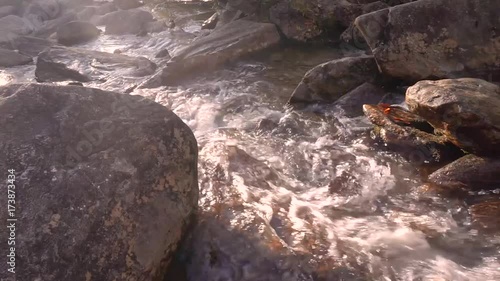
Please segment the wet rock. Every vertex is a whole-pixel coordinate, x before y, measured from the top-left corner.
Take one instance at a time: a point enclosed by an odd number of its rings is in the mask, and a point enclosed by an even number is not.
[[[57,41],[61,44],[66,46],[79,44],[88,42],[96,39],[100,35],[101,31],[94,25],[88,22],[78,21],[74,21],[63,25],[58,28],[57,33]]]
[[[167,26],[165,22],[161,21],[152,21],[154,22],[150,22],[146,23],[145,31],[149,33],[158,33],[167,30]]]
[[[217,26],[218,20],[218,14],[216,13],[214,13],[210,18],[204,21],[201,28],[204,29],[213,29]]]
[[[363,116],[363,104],[377,104],[386,94],[384,90],[377,86],[371,83],[363,83],[363,84],[346,94],[339,98],[334,104],[343,110],[345,115],[349,117]]]
[[[346,30],[342,33],[340,37],[343,42],[347,43],[356,47],[360,49],[369,49],[369,48],[362,34],[356,26],[352,22]],[[366,14],[372,12],[384,9],[389,7],[389,5],[383,2],[379,1],[371,1],[373,2],[362,6],[362,14]]]
[[[23,270],[16,271],[17,280],[145,280],[150,281],[161,280],[166,269],[197,207],[198,194],[197,171],[197,143],[190,129],[173,113],[164,107],[141,97],[121,94],[76,86],[59,86],[34,84],[4,86],[0,91],[0,136],[1,170],[14,169],[15,177],[23,180],[16,183],[16,189],[25,190],[15,195],[24,208],[16,210],[16,216],[23,221],[23,227],[16,228],[16,242],[23,246],[16,249],[16,258],[23,262]],[[1,212],[0,218],[6,222],[8,212]]]
[[[0,18],[0,42],[8,42],[13,39],[19,36],[26,35],[34,31],[34,26],[27,20],[15,15],[8,15],[8,16]]]
[[[198,72],[209,71],[214,69],[228,62],[233,61],[242,57],[268,48],[277,45],[280,41],[280,37],[274,25],[263,23],[259,23],[243,20],[238,20],[215,30],[209,35],[196,39],[189,45],[175,52],[172,58],[165,68],[159,73],[141,85],[142,88],[151,88],[163,85],[170,85],[178,83],[181,79]]]
[[[55,46],[41,53],[38,58],[35,73],[38,80],[42,82],[73,81],[86,82],[105,79],[110,75],[112,75],[140,77],[153,74],[156,69],[156,65],[147,59],[142,57],[131,57],[124,55],[101,52],[76,48],[71,48]]]
[[[155,55],[155,58],[159,58],[170,59],[171,57],[170,53],[169,53],[168,49],[164,49],[160,51]]]
[[[260,120],[259,120],[255,128],[255,131],[262,132],[271,132],[279,126],[279,124],[273,120],[268,118],[264,118]]]
[[[0,47],[6,49],[15,50],[21,54],[32,57],[35,57],[43,51],[49,48],[55,44],[55,42],[48,40],[40,38],[28,36],[20,36],[13,39],[8,42],[0,43]]]
[[[428,78],[485,77],[491,76],[500,78],[500,37],[498,33],[500,29],[500,19],[497,12],[500,8],[500,2],[495,0],[421,0],[404,5],[400,5],[361,16],[357,18],[355,24],[362,33],[384,74],[414,82]]]
[[[70,22],[78,20],[77,19],[77,15],[73,12],[69,12],[56,19],[47,21],[39,28],[33,33],[33,36],[44,38],[49,38],[52,34],[56,33],[59,27]]]
[[[0,18],[2,18],[9,15],[17,15],[18,8],[14,6],[5,6],[1,7],[0,5]]]
[[[135,0],[113,0],[113,2],[115,5],[117,7],[122,10],[126,10],[138,8],[144,5],[145,4],[141,2],[143,1]]]
[[[104,25],[106,34],[122,35],[125,34],[137,34],[146,28],[147,23],[155,21],[154,20],[153,16],[147,11],[139,9],[132,9],[128,10],[121,10],[109,13],[101,17],[96,21],[97,25]]]
[[[376,80],[379,74],[376,62],[372,56],[360,56],[358,57],[349,57],[335,60],[321,64],[307,72],[302,80],[293,93],[289,101],[290,104],[296,103],[326,101],[334,101],[350,91],[366,82],[372,82]]]
[[[433,135],[433,128],[423,118],[404,109],[399,107],[386,104],[372,105],[364,104],[363,109],[365,114],[375,127],[372,133],[374,138],[383,142],[387,145],[389,149],[399,152],[408,160],[414,164],[419,165],[430,163],[444,162],[456,159],[463,155],[459,149],[448,142],[446,138],[442,136]]]
[[[490,200],[486,202],[475,204],[470,207],[470,211],[474,224],[478,225],[485,229],[498,230],[500,229],[500,200],[499,199],[495,200]]]
[[[456,145],[470,152],[480,155],[500,155],[500,86],[479,79],[464,78],[460,79],[448,79],[436,81],[420,81],[408,89],[406,95],[406,102],[411,110],[426,119],[437,131]]]
[[[500,159],[494,159],[481,157],[469,154],[451,163],[436,171],[429,176],[429,182],[439,186],[454,189],[476,190],[495,189],[500,188]]]
[[[15,51],[3,49],[0,48],[0,67],[11,67],[15,66],[28,64],[33,62],[33,59],[30,57],[19,53]]]

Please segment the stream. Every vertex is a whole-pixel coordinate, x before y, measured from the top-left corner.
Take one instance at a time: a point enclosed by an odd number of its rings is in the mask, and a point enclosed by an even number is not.
[[[306,72],[317,64],[347,55],[343,48],[285,46],[281,49],[255,56],[189,80],[179,86],[134,90],[131,94],[145,96],[174,111],[193,131],[198,140],[199,152],[200,219],[191,238],[192,243],[178,258],[186,263],[186,278],[193,281],[292,280],[500,280],[500,235],[475,228],[463,199],[444,196],[426,187],[418,169],[396,154],[388,151],[370,139],[371,124],[365,117],[347,118],[335,105],[312,105],[298,111],[284,107],[293,90]],[[96,41],[80,47],[109,52],[119,49],[126,55],[147,57],[154,61],[154,54],[165,48],[170,51],[187,44],[201,31],[201,20],[184,11],[165,13],[160,5],[153,10],[164,17],[186,17],[178,28],[144,37],[103,35]],[[91,82],[84,85],[122,92],[141,81],[136,78],[108,75],[105,69],[95,68],[107,77],[105,82]],[[0,84],[32,81],[34,69],[33,65],[0,70]],[[195,13],[207,13],[206,6],[200,6]]]

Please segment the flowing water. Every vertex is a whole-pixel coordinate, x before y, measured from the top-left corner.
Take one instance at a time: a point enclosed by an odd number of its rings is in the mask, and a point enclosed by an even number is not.
[[[347,118],[333,105],[312,106],[296,111],[284,107],[292,91],[306,71],[319,63],[346,55],[342,49],[285,47],[225,67],[190,80],[177,87],[133,90],[132,94],[143,95],[171,109],[189,125],[196,135],[199,145],[200,216],[189,241],[179,259],[186,264],[187,279],[196,281],[287,280],[500,280],[500,235],[479,230],[473,225],[463,200],[443,196],[425,188],[417,169],[397,156],[372,143],[368,137],[371,126],[365,118]],[[145,37],[104,35],[97,41],[82,47],[111,52],[119,48],[127,55],[154,57],[155,53],[165,48],[171,51],[193,39],[189,32],[200,33],[200,21],[187,17],[183,27],[186,33],[178,29]],[[139,82],[136,78],[129,78],[103,72],[107,81],[88,85],[105,89],[122,91]],[[32,80],[34,66],[0,70],[0,84]]]

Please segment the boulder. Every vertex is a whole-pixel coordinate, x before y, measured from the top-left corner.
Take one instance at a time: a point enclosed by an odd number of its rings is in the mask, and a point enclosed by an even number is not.
[[[27,20],[15,15],[9,15],[0,19],[0,42],[8,42],[13,39],[17,37],[22,35],[26,35],[34,31],[34,26]]]
[[[59,28],[60,27],[70,22],[78,20],[77,15],[77,14],[73,12],[69,12],[55,19],[44,22],[42,26],[36,29],[37,30],[33,33],[33,37],[34,36],[42,38],[49,38],[52,34],[56,33]]]
[[[187,77],[196,72],[207,71],[215,69],[223,64],[271,47],[277,45],[280,41],[280,37],[276,28],[273,24],[263,23],[259,23],[243,20],[238,20],[217,29],[208,35],[195,40],[189,45],[173,53],[170,62],[157,74],[142,84],[141,88],[150,88],[157,87],[161,85],[170,85],[178,83],[180,79]]]
[[[77,86],[60,86],[37,84],[14,84],[0,88],[0,155],[0,168],[16,177],[16,208],[15,216],[23,225],[16,223],[16,243],[23,246],[16,248],[16,258],[23,270],[16,270],[16,279],[53,281],[68,280],[131,280],[160,281],[196,209],[198,197],[197,168],[197,144],[192,132],[176,115],[164,107],[144,98]],[[1,212],[0,219],[7,222],[7,212]]]
[[[422,0],[401,5],[360,16],[356,19],[355,24],[363,35],[377,61],[382,72],[388,75],[413,82],[425,79],[438,78],[477,77],[500,79],[500,37],[497,33],[500,28],[500,18],[498,14],[500,7],[500,1],[494,0]]]
[[[59,27],[57,31],[57,41],[61,44],[66,46],[84,43],[91,41],[99,37],[101,31],[94,25],[88,22],[78,21],[73,21]]]
[[[360,31],[356,27],[353,21],[349,26],[340,36],[341,41],[342,41],[356,47],[356,48],[366,50],[364,49],[369,49]],[[372,1],[374,2],[363,5],[362,10],[362,14],[366,14],[375,11],[384,9],[389,7],[388,4],[380,1]]]
[[[18,5],[20,1],[18,0],[0,0],[0,7],[9,6],[16,6]]]
[[[55,46],[39,54],[37,61],[35,75],[40,82],[74,81],[85,82],[107,79],[111,75],[140,77],[153,74],[156,69],[156,65],[147,59],[142,57],[131,57],[124,55],[74,48]]]
[[[39,26],[45,21],[54,19],[60,14],[61,8],[60,3],[56,0],[37,0],[39,1],[34,1],[29,4],[24,13],[24,17],[30,20],[35,26]]]
[[[147,23],[155,21],[154,20],[153,16],[147,11],[139,9],[133,9],[129,10],[121,10],[109,13],[103,16],[96,20],[96,25],[105,25],[105,33],[108,34],[122,35],[125,34],[137,34],[141,32],[146,29]]]
[[[453,189],[478,190],[493,189],[498,189],[500,186],[500,159],[485,158],[469,154],[451,163],[436,171],[429,176],[429,182],[442,187]]]
[[[143,5],[142,1],[136,0],[113,0],[113,2],[115,5],[117,7],[122,10],[126,10],[133,9],[140,7]]]
[[[364,56],[342,58],[321,64],[315,67],[306,73],[302,80],[294,91],[289,101],[290,104],[296,103],[326,101],[333,102],[345,94],[366,82],[374,82],[377,78],[379,74],[376,62],[372,56],[362,55]]]
[[[411,111],[423,117],[436,129],[437,133],[443,135],[451,142],[465,150],[480,155],[500,155],[500,86],[479,79],[467,78],[460,79],[448,79],[436,81],[420,81],[408,89],[406,95],[406,102]]]
[[[27,36],[20,36],[13,39],[8,42],[0,43],[0,47],[5,49],[14,50],[18,52],[27,56],[34,57],[38,56],[41,52],[49,48],[55,44],[55,42],[45,39],[35,37]]]
[[[9,15],[17,15],[18,8],[14,6],[0,6],[0,18],[2,18]]]
[[[382,88],[371,83],[363,83],[363,84],[344,95],[337,100],[334,104],[339,108],[343,110],[344,114],[348,117],[355,117],[363,115],[363,104],[376,104],[383,99],[386,93]]]
[[[33,62],[33,60],[31,57],[24,55],[12,50],[9,50],[0,48],[0,67],[11,67],[15,66],[28,64]]]

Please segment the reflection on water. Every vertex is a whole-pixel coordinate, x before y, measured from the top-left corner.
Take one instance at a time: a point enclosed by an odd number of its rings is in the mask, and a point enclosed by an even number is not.
[[[283,107],[293,89],[306,71],[316,64],[345,55],[334,49],[305,50],[297,48],[288,48],[273,53],[249,59],[187,82],[181,86],[134,90],[132,94],[145,96],[171,109],[191,127],[199,142],[200,218],[184,251],[183,260],[187,265],[188,277],[192,281],[245,280],[484,280],[500,280],[500,235],[482,232],[471,227],[467,209],[460,200],[446,198],[424,190],[418,172],[398,156],[378,149],[367,137],[370,126],[365,118],[349,119],[331,105],[313,106],[300,111],[290,111]],[[119,48],[125,54],[145,57],[162,64],[153,57],[155,53],[165,48],[171,51],[193,39],[191,35],[179,29],[143,38],[132,36],[102,36],[98,41],[85,45],[92,49],[111,52]],[[139,82],[136,78],[110,76],[105,82],[89,83],[95,87],[121,91]],[[27,80],[32,76],[33,66],[0,71],[0,84]]]

